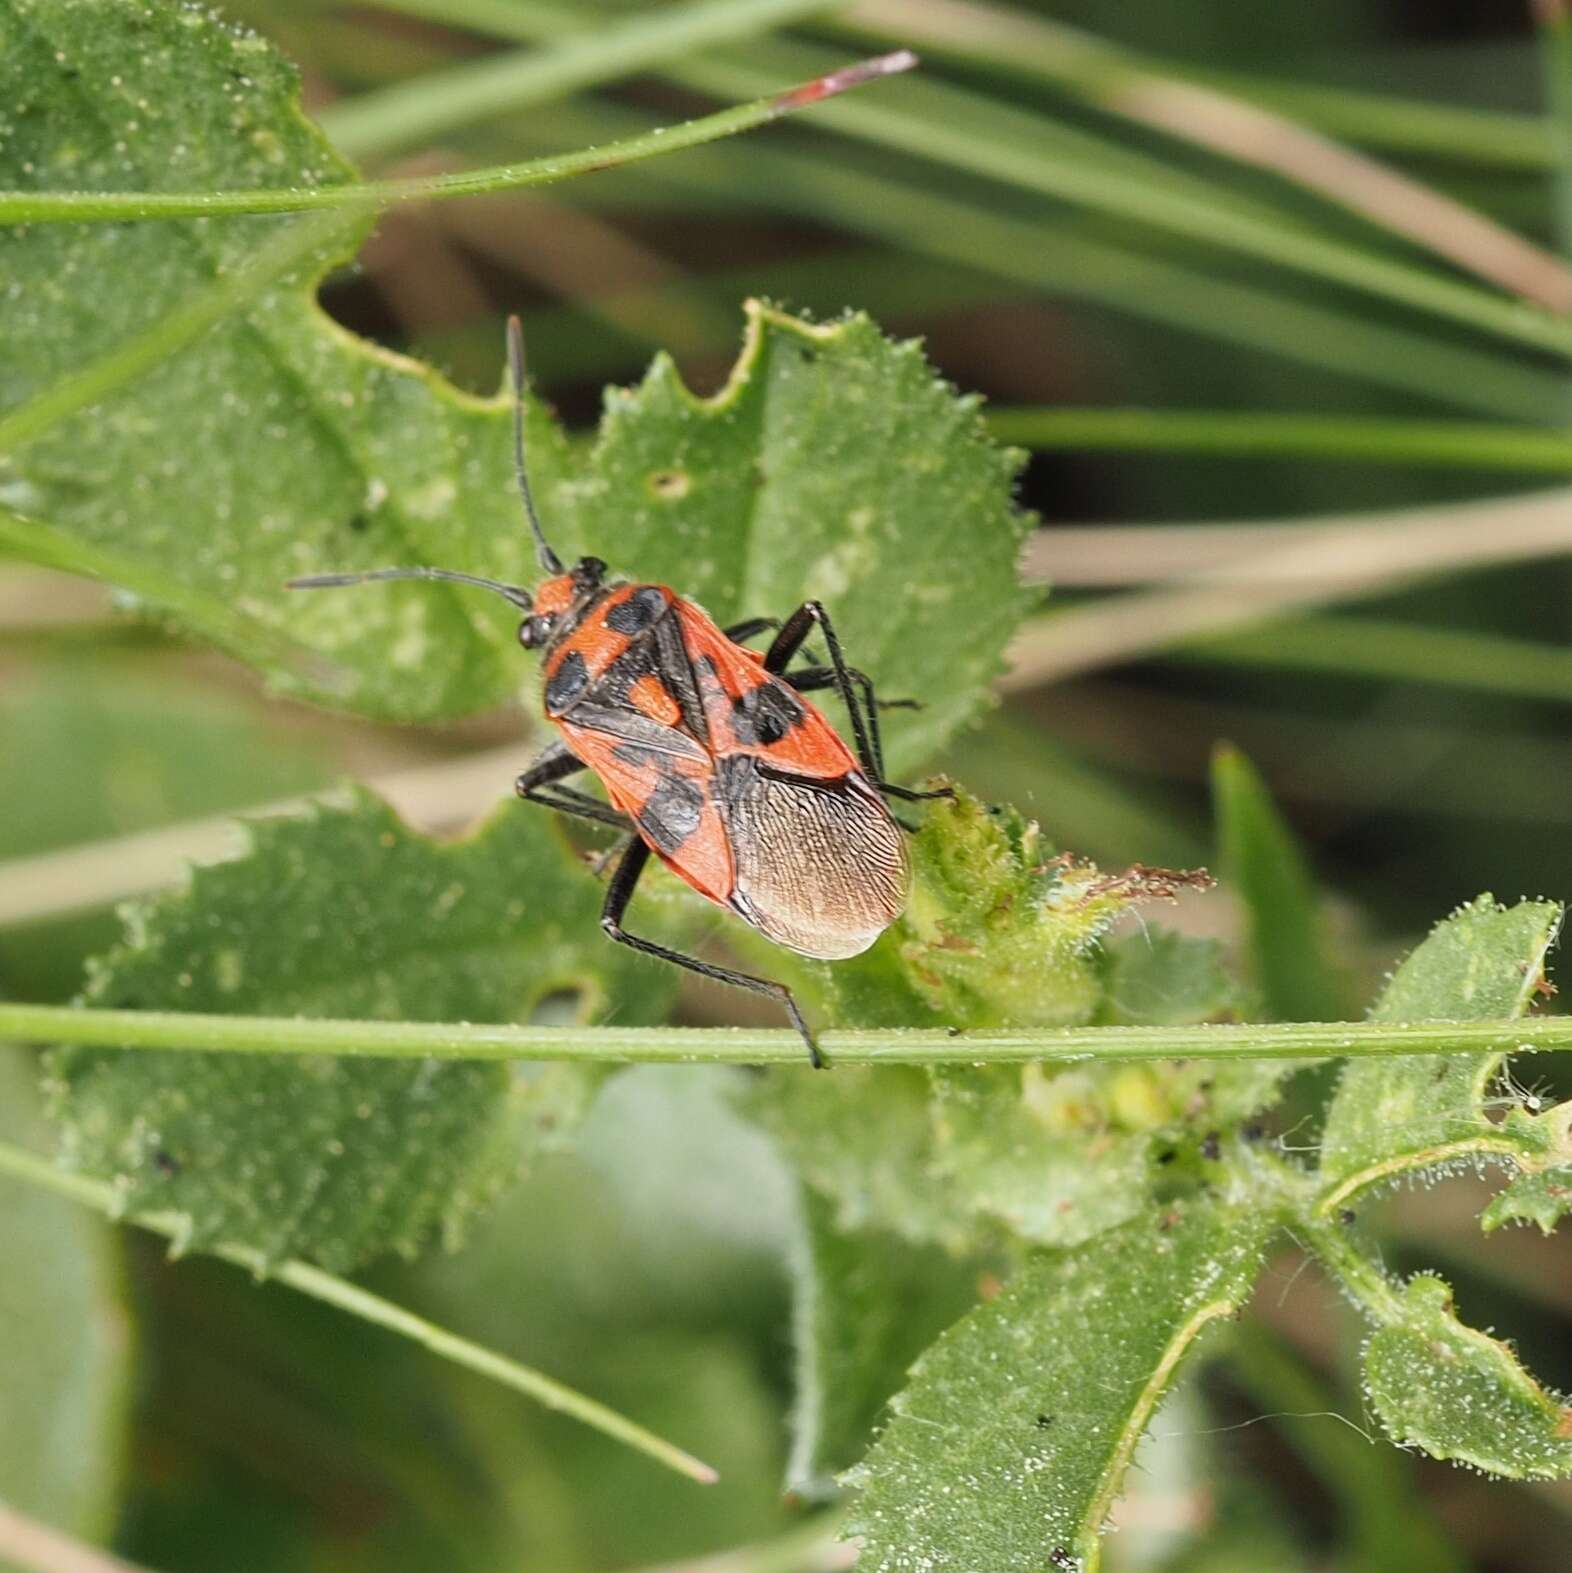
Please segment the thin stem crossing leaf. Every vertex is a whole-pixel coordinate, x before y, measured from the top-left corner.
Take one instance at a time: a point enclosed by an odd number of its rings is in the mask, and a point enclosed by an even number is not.
[[[271,1263],[259,1253],[235,1246],[217,1246],[213,1254],[260,1277],[266,1277],[419,1344],[440,1357],[466,1367],[514,1389],[609,1436],[704,1484],[718,1480],[716,1470],[625,1416],[531,1368],[451,1332],[346,1280],[299,1260]],[[0,1142],[0,1173],[71,1199],[102,1213],[177,1241],[185,1234],[186,1220],[176,1215],[157,1213],[124,1214],[122,1202],[111,1185],[60,1170],[45,1159]]]

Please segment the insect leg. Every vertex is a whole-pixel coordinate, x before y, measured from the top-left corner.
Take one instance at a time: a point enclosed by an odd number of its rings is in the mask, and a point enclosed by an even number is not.
[[[924,708],[922,701],[911,699],[886,700],[878,698],[870,677],[859,669],[847,667],[847,674],[860,691],[879,779],[884,776],[884,761],[879,711],[893,709],[918,710]],[[798,692],[811,692],[834,687],[837,681],[833,669],[826,666],[812,666],[781,674],[781,679]]]
[[[779,619],[767,617],[757,617],[738,622],[723,630],[725,637],[732,642],[741,644],[763,632],[778,629],[781,625]]]
[[[785,620],[764,657],[765,670],[779,676],[805,642],[815,625],[821,629],[829,649],[832,683],[846,706],[851,720],[857,755],[865,773],[873,780],[882,779],[879,757],[871,741],[836,634],[824,607],[814,600],[802,604]]]
[[[628,933],[622,926],[622,919],[650,855],[650,848],[642,840],[635,840],[627,849],[613,874],[606,894],[601,917],[601,928],[610,938],[635,950],[669,962],[716,981],[743,988],[776,1000],[782,1006],[807,1047],[811,1063],[816,1068],[823,1068],[824,1063],[811,1032],[789,989],[779,983],[715,965]]]
[[[895,786],[884,780],[882,764],[882,743],[878,735],[877,709],[870,704],[866,723],[853,692],[853,670],[847,666],[831,621],[820,602],[805,602],[786,620],[765,656],[765,669],[779,676],[806,640],[815,623],[821,628],[830,654],[831,683],[847,707],[851,719],[858,757],[865,773],[880,792],[908,801],[954,796],[952,788],[926,792]]]
[[[628,832],[634,828],[628,818],[593,798],[557,783],[587,767],[560,742],[549,746],[526,771],[517,778],[515,788],[520,797],[572,817],[578,817]]]
[[[881,710],[899,709],[918,710],[925,708],[923,701],[911,698],[885,699],[877,697],[870,677],[858,668],[847,668],[848,674],[860,689],[865,706]],[[835,679],[833,670],[826,666],[811,666],[780,674],[783,680],[799,692],[811,692],[834,686]]]

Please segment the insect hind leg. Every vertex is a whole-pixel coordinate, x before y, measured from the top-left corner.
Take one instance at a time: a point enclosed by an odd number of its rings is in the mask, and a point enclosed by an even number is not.
[[[635,840],[629,845],[613,875],[605,897],[601,919],[602,929],[610,938],[637,951],[668,962],[715,981],[743,988],[775,1000],[782,1006],[806,1046],[813,1068],[824,1068],[825,1063],[812,1034],[790,990],[779,983],[715,965],[632,934],[623,927],[622,920],[651,851],[643,841]]]

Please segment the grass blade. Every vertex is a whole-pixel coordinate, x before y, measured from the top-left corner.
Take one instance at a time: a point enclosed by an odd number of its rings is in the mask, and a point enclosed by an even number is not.
[[[825,125],[849,136],[1084,207],[1210,247],[1218,247],[1328,281],[1519,344],[1572,358],[1572,323],[1435,273],[1322,236],[1292,218],[1200,191],[1193,181],[1176,179],[1155,161],[1150,176],[1135,171],[1129,154],[1110,146],[1103,156],[1088,156],[1084,135],[1056,148],[1052,140],[1063,130],[1050,121],[945,84],[923,80],[872,108],[855,104],[834,105],[820,118]],[[684,60],[676,76],[686,85],[725,96],[757,93],[779,76],[823,72],[828,61],[821,50],[765,41],[740,49],[720,49]],[[479,12],[512,37],[563,36],[575,20],[563,6],[530,0],[512,10],[511,19]]]
[[[1572,433],[1467,422],[1420,421],[1271,412],[1053,408],[1000,408],[987,412],[988,425],[999,440],[1032,448],[1209,455],[1250,458],[1312,458],[1347,462],[1572,474]]]
[[[1293,834],[1281,816],[1259,774],[1239,750],[1225,743],[1213,753],[1212,790],[1218,837],[1218,857],[1223,879],[1237,890],[1247,914],[1252,970],[1271,1019],[1304,1022],[1344,1014],[1345,990],[1327,952],[1323,921],[1310,872]]]
[[[1275,624],[1267,631],[1250,631],[1182,646],[1170,652],[1170,658],[1193,664],[1237,665],[1349,675],[1396,682],[1435,684],[1572,705],[1572,651],[1559,646],[1474,630],[1417,626],[1388,619],[1338,615],[1311,617]]]
[[[916,57],[903,51],[830,71],[794,87],[679,125],[659,128],[606,146],[510,164],[440,175],[315,187],[183,192],[0,191],[0,224],[20,225],[55,222],[126,221],[343,209],[362,210],[401,203],[547,185],[576,176],[620,167],[711,142],[762,126],[863,84],[912,69]]]
[[[1051,82],[1093,98],[1134,77],[1154,74],[1218,87],[1246,101],[1282,111],[1331,134],[1374,147],[1513,169],[1536,170],[1551,166],[1553,155],[1544,124],[1533,116],[1442,104],[1212,68],[1135,51],[1063,23],[972,0],[859,0],[833,29],[838,35],[877,40],[892,36],[941,58],[993,69],[1032,83]]]
[[[690,51],[795,21],[825,8],[826,0],[698,0],[694,3],[630,14],[619,21],[598,24],[543,48],[480,58],[413,78],[332,106],[319,120],[336,147],[352,157],[388,153],[430,141],[453,128],[656,68]],[[388,7],[432,20],[471,25],[482,15],[501,25],[511,8],[488,6],[484,12],[442,0],[423,5],[396,0]]]

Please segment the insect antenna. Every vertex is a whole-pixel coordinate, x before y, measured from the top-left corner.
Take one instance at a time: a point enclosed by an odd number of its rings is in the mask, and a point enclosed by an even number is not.
[[[535,505],[528,477],[525,453],[525,366],[523,333],[520,319],[515,313],[507,319],[507,351],[513,395],[513,439],[515,475],[522,503],[537,546],[538,559],[542,569],[551,574],[563,573],[563,563],[547,542]]]
[[[442,580],[472,585],[496,592],[526,612],[531,611],[533,604],[530,592],[520,587],[460,572],[428,567],[380,569],[355,573],[308,576],[286,581],[286,589],[315,589],[351,586],[374,581],[409,579]]]

